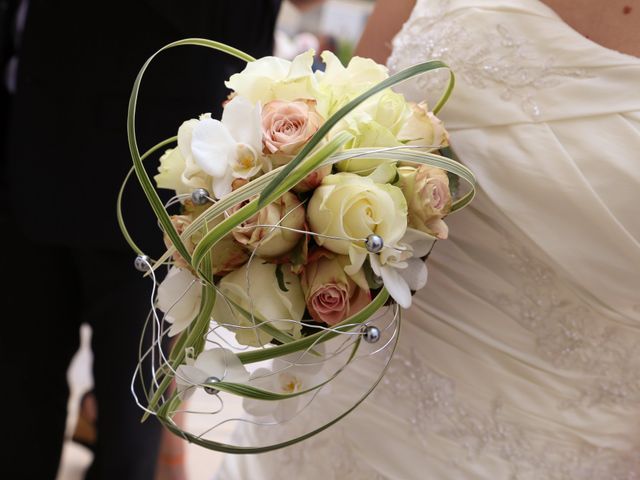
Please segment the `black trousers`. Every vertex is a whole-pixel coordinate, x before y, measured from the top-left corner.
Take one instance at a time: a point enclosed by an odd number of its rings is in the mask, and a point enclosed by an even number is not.
[[[94,377],[98,411],[98,436],[96,456],[87,478],[96,479],[144,480],[153,478],[160,435],[160,425],[153,417],[140,424],[142,411],[135,403],[130,390],[131,379],[137,362],[140,334],[150,306],[151,280],[143,279],[133,266],[134,253],[120,252],[40,244],[28,241],[9,229],[2,228],[3,275],[9,286],[3,293],[0,338],[0,359],[4,375],[1,416],[3,428],[2,477],[9,479],[47,480],[54,479],[58,468],[65,426],[69,391],[66,374],[70,361],[79,346],[79,326],[86,321],[93,329]],[[2,227],[11,227],[6,221]]]

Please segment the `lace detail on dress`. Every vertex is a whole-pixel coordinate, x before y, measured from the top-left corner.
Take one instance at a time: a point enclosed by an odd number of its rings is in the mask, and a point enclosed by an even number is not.
[[[637,335],[629,335],[627,330],[606,321],[599,314],[577,298],[575,293],[568,290],[550,267],[532,255],[529,249],[510,239],[504,251],[512,268],[517,272],[516,290],[509,294],[502,292],[494,294],[494,302],[506,310],[523,327],[534,334],[537,353],[555,367],[593,375],[594,380],[580,388],[580,397],[574,402],[567,402],[561,406],[608,404],[640,405],[640,345],[637,341]]]
[[[457,443],[466,453],[466,459],[451,459],[452,467],[462,469],[463,462],[481,463],[484,455],[496,455],[506,462],[510,470],[510,478],[514,480],[564,480],[593,479],[628,480],[640,478],[640,453],[626,455],[611,449],[597,448],[584,442],[579,445],[564,446],[558,441],[551,446],[545,439],[554,438],[550,432],[528,430],[519,425],[504,418],[502,405],[498,400],[488,412],[476,412],[468,408],[456,398],[456,389],[454,381],[439,374],[426,366],[414,349],[395,356],[380,388],[374,392],[374,399],[397,407],[393,409],[401,413],[410,426],[413,435],[421,441],[427,453],[434,435],[449,439]],[[405,408],[397,408],[400,403]]]
[[[536,91],[558,85],[569,77],[583,78],[588,76],[585,70],[554,67],[554,59],[543,55],[526,39],[513,34],[503,25],[497,24],[491,32],[466,28],[456,15],[449,13],[449,0],[419,0],[411,16],[393,42],[393,52],[388,61],[389,70],[395,72],[414,64],[432,59],[441,59],[451,67],[456,76],[478,89],[497,88],[503,100],[518,102],[524,111],[535,118],[542,112],[536,100]],[[414,81],[421,92],[435,92],[439,95],[445,88],[448,77],[448,72],[438,70],[418,77]]]
[[[354,455],[354,449],[346,434],[343,425],[337,424],[321,433],[306,440],[273,452],[275,460],[272,464],[277,465],[277,474],[273,479],[290,479],[321,478],[325,480],[388,480]]]

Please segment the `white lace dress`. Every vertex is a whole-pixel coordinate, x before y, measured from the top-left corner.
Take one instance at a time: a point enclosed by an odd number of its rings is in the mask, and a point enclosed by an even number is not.
[[[442,113],[458,155],[477,175],[481,192],[470,208],[449,218],[451,240],[439,242],[430,259],[430,281],[405,314],[398,350],[383,383],[363,405],[328,431],[287,449],[256,456],[227,456],[218,479],[545,479],[640,479],[640,98],[640,60],[599,46],[571,29],[541,2],[532,0],[419,0],[412,16],[395,39],[389,65],[392,72],[426,59],[441,58],[454,69],[459,83]],[[431,75],[402,87],[411,99],[437,98],[443,85],[441,76]],[[246,424],[236,432],[236,439],[249,439],[256,433]]]

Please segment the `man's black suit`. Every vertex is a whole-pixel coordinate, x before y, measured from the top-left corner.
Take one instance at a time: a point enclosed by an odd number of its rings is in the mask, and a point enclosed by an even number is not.
[[[4,419],[3,478],[54,479],[63,437],[68,391],[65,372],[78,343],[78,327],[83,321],[93,325],[94,374],[99,413],[97,454],[90,477],[124,480],[152,478],[160,429],[154,420],[139,426],[140,413],[128,389],[137,356],[139,334],[148,309],[150,286],[133,268],[134,255],[125,243],[116,224],[115,202],[118,189],[131,164],[126,135],[126,108],[133,81],[144,61],[155,51],[173,40],[190,37],[203,37],[228,43],[257,57],[270,54],[279,0],[191,0],[187,2],[164,0],[117,0],[106,2],[31,0],[18,54],[19,62],[16,92],[2,120],[9,118],[7,153],[2,162],[6,192],[2,214],[3,270],[10,287],[4,294],[0,352],[5,376],[2,409]],[[182,121],[210,111],[217,117],[227,92],[222,82],[244,66],[241,61],[201,47],[180,47],[161,54],[149,69],[142,84],[137,127],[141,151],[174,134]],[[138,244],[153,257],[162,247],[152,212],[136,184],[127,191],[125,217]]]

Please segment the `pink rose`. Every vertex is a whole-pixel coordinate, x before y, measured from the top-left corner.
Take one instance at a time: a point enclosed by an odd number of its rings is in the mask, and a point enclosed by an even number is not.
[[[344,271],[344,267],[350,264],[349,258],[341,255],[335,255],[323,250],[318,259],[307,264],[301,278],[306,305],[313,319],[330,325],[334,325],[355,314],[364,308],[371,300],[371,295],[363,272],[359,271],[357,275],[353,277],[348,276]]]
[[[263,106],[262,113],[262,120],[263,142],[265,153],[291,155],[295,155],[316,131],[323,122],[322,117],[315,111],[315,101],[309,100],[286,101],[274,100]]]
[[[400,180],[398,184],[407,200],[408,210],[408,222],[409,226],[442,239],[446,239],[448,235],[448,227],[442,219],[450,212],[452,201],[449,186],[449,180],[447,174],[444,170],[426,165],[422,165],[418,168],[403,166],[398,169]]]

